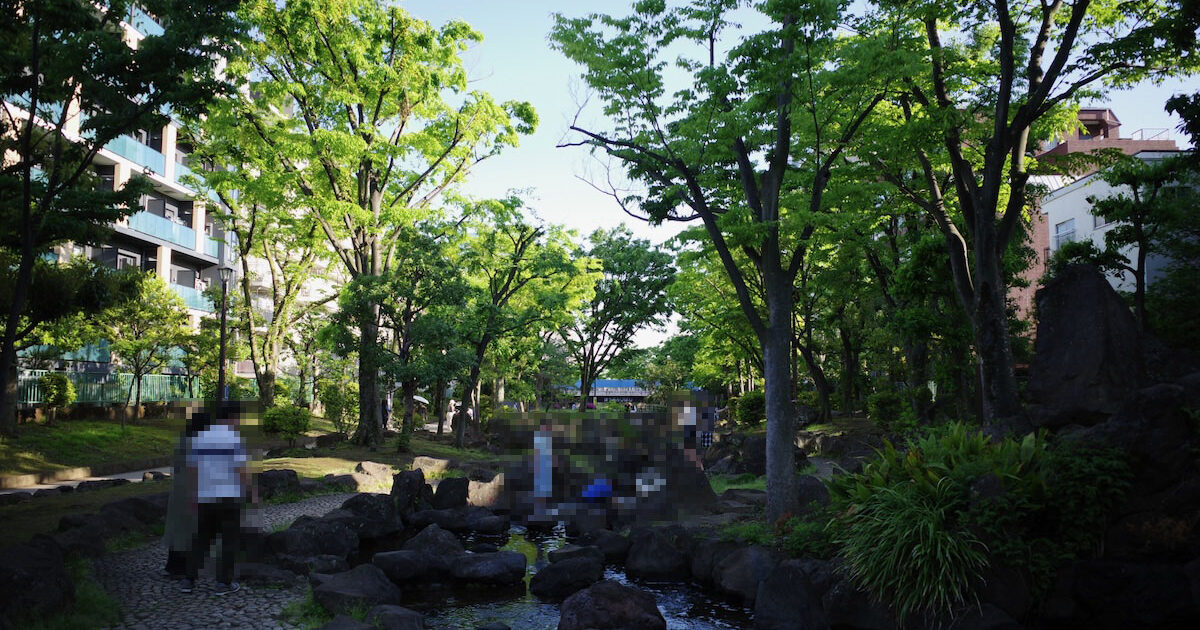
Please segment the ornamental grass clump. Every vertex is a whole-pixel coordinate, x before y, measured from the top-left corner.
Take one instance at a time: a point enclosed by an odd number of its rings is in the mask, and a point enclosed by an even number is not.
[[[1127,486],[1128,470],[1118,452],[1049,443],[1045,435],[1031,434],[1021,439],[993,440],[965,424],[953,423],[918,438],[901,451],[887,441],[860,473],[835,478],[830,485],[834,513],[833,536],[853,580],[896,611],[901,620],[914,612],[932,617],[952,617],[977,601],[976,591],[989,567],[1003,565],[1024,572],[1036,596],[1046,594],[1060,565],[1096,550],[1109,513]]]

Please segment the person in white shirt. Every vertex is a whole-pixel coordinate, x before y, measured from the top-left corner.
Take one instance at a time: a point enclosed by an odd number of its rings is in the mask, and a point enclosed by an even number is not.
[[[237,409],[223,406],[218,413],[218,419],[210,421],[207,416],[198,421],[199,430],[188,442],[186,461],[193,484],[192,507],[195,513],[197,525],[187,564],[187,576],[181,584],[181,592],[192,592],[205,555],[219,533],[221,537],[221,552],[216,569],[217,581],[213,593],[221,595],[237,591],[241,587],[232,579],[241,525],[241,512],[250,487],[250,477],[247,466],[248,461],[245,443],[236,428]]]

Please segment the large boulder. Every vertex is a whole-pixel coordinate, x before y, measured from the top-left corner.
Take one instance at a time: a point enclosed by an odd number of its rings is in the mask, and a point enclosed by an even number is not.
[[[372,563],[379,567],[394,582],[406,582],[428,577],[430,573],[432,560],[429,554],[423,551],[410,550],[393,551],[376,553],[372,558]]]
[[[605,562],[606,557],[599,547],[590,545],[585,546],[573,545],[567,545],[551,551],[547,554],[550,563],[556,563],[571,559],[583,557],[586,558],[591,558],[602,564]]]
[[[357,464],[351,476],[356,483],[356,490],[360,492],[390,492],[390,487],[394,471],[390,465],[369,461],[362,461]]]
[[[756,630],[826,630],[831,627],[822,605],[820,587],[812,582],[804,560],[785,560],[774,566],[758,586],[755,599],[754,614]]]
[[[666,622],[658,608],[654,597],[647,592],[610,581],[603,581],[570,595],[562,604],[558,630],[666,630]]]
[[[748,606],[754,603],[760,582],[770,574],[778,560],[766,549],[758,546],[751,546],[740,548],[728,554],[713,566],[713,582],[719,591],[737,597]]]
[[[259,494],[262,499],[270,499],[281,494],[290,494],[299,495],[301,491],[300,481],[296,471],[288,469],[274,469],[261,472],[257,476]]]
[[[470,530],[469,521],[469,514],[465,508],[448,508],[446,509],[430,509],[417,511],[408,515],[407,520],[410,527],[416,529],[422,529],[432,524],[436,525],[442,529],[454,532],[465,532]]]
[[[729,555],[741,548],[741,544],[734,541],[714,539],[701,541],[691,555],[691,571],[693,579],[703,585],[709,586],[713,585],[714,568]]]
[[[242,583],[251,585],[284,588],[293,586],[300,580],[300,576],[295,572],[275,565],[255,562],[238,562],[235,567],[238,580]]]
[[[127,514],[145,525],[151,525],[163,519],[166,514],[166,508],[147,498],[134,496],[104,504],[101,509],[102,513],[106,512],[117,511]]]
[[[627,537],[607,529],[599,529],[583,533],[578,539],[578,544],[582,546],[595,546],[604,554],[606,562],[618,562],[624,560],[627,556],[631,543]]]
[[[469,480],[468,487],[468,504],[475,506],[480,506],[494,509],[510,507],[504,502],[505,494],[505,473],[498,473],[489,481],[483,481]]]
[[[276,555],[275,562],[281,567],[287,570],[302,574],[333,574],[348,571],[350,567],[345,557],[330,555],[302,556],[284,554]]]
[[[425,456],[418,456],[413,459],[411,466],[411,470],[420,470],[426,475],[435,477],[440,475],[453,467],[454,463],[450,460]]]
[[[1041,426],[1057,427],[1072,423],[1084,425],[1093,424],[1116,411],[1122,402],[1142,384],[1144,373],[1139,329],[1130,309],[1099,271],[1088,265],[1070,265],[1036,293],[1038,320],[1034,359],[1031,364],[1028,385],[1029,395],[1042,409],[1032,417]]]
[[[822,598],[822,606],[831,626],[835,628],[844,628],[856,630],[896,630],[898,626],[886,607],[864,591],[857,588],[849,579],[843,578],[833,582]]]
[[[402,523],[391,494],[382,494],[362,493],[348,499],[342,504],[341,509],[349,511],[361,519],[361,524],[358,530],[359,537],[369,539],[378,538],[399,532],[402,528]]]
[[[468,501],[469,487],[469,480],[464,477],[442,479],[437,486],[432,503],[434,509],[444,509],[465,507]]]
[[[1147,564],[1100,561],[1087,561],[1075,565],[1073,592],[1084,627],[1102,630],[1125,628],[1200,628],[1200,601],[1184,566],[1165,564]]]
[[[948,630],[1024,630],[1023,626],[1018,623],[1008,614],[999,608],[988,603],[984,603],[977,607],[972,606],[962,615],[954,620]]]
[[[398,511],[404,515],[424,508],[422,500],[426,484],[422,470],[413,470],[398,473],[393,476],[391,494],[395,502]]]
[[[801,475],[796,478],[797,504],[802,512],[811,512],[827,505],[830,500],[829,490],[822,480],[812,475]]]
[[[348,613],[355,608],[368,608],[381,604],[399,604],[401,600],[401,592],[387,577],[382,570],[372,564],[362,564],[348,571],[330,576],[313,589],[313,598],[327,610],[335,614]]]
[[[499,551],[501,552],[476,554],[470,553],[459,555],[452,564],[451,571],[454,578],[463,582],[504,586],[519,584],[525,579],[527,559],[523,554],[513,551]]]
[[[267,538],[268,545],[275,554],[305,557],[328,555],[346,558],[355,553],[359,546],[359,537],[355,529],[343,522],[322,519],[310,520],[297,519],[288,529],[270,534]]]
[[[40,536],[28,543],[10,546],[0,551],[0,620],[12,620],[18,618],[35,618],[68,608],[73,604],[75,597],[74,583],[66,571],[62,552],[54,541],[48,537]]]
[[[626,573],[629,577],[650,580],[673,581],[687,580],[690,576],[690,567],[687,557],[673,545],[670,539],[660,531],[651,529],[640,532],[633,540],[626,559]]]
[[[370,627],[382,630],[424,630],[425,626],[424,616],[420,613],[397,605],[378,605],[368,611],[365,618],[368,622],[375,624]]]
[[[415,536],[404,543],[403,550],[423,552],[428,555],[430,562],[430,569],[448,574],[452,567],[454,559],[466,552],[460,540],[452,533],[442,529],[435,524],[430,524]]]
[[[350,616],[342,614],[338,615],[328,622],[320,626],[317,630],[375,630],[374,626],[361,622]]]
[[[604,571],[603,561],[595,557],[578,556],[554,562],[545,566],[534,575],[530,583],[530,590],[533,594],[545,599],[562,599],[603,579]]]

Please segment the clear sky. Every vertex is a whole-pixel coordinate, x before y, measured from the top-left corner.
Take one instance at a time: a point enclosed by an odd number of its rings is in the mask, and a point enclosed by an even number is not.
[[[621,15],[627,13],[632,2],[624,0],[565,1],[558,0],[404,0],[399,3],[415,16],[439,26],[451,19],[462,19],[484,35],[484,40],[464,54],[472,89],[484,90],[498,100],[524,100],[533,104],[541,120],[536,134],[522,139],[521,145],[479,165],[466,187],[467,192],[478,197],[498,197],[517,189],[543,220],[568,226],[583,236],[599,227],[611,227],[623,222],[639,235],[660,244],[682,228],[676,224],[653,228],[624,214],[611,198],[579,179],[598,170],[584,148],[556,148],[579,109],[579,101],[586,93],[579,76],[579,67],[549,47],[547,36],[552,26],[551,12],[578,15],[598,11]],[[1164,102],[1174,93],[1200,89],[1196,78],[1158,86],[1144,85],[1130,91],[1115,94],[1106,102],[1085,105],[1111,107],[1121,121],[1123,137],[1139,129],[1166,128],[1182,146],[1185,140],[1176,130],[1179,120],[1163,111]],[[657,344],[662,334],[640,334],[638,345]]]

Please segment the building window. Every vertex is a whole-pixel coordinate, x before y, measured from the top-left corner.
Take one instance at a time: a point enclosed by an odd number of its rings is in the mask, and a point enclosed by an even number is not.
[[[104,191],[111,191],[115,190],[115,167],[112,165],[97,165],[94,167],[99,180],[97,186],[97,190]]]
[[[1110,222],[1107,218],[1102,215],[1093,215],[1093,228],[1095,229],[1103,227],[1109,224]]]
[[[1065,243],[1075,240],[1075,223],[1074,219],[1069,219],[1055,225],[1054,247],[1056,251]]]
[[[141,256],[134,252],[118,249],[116,256],[116,266],[117,270],[131,268],[136,269],[140,268],[141,262]]]

